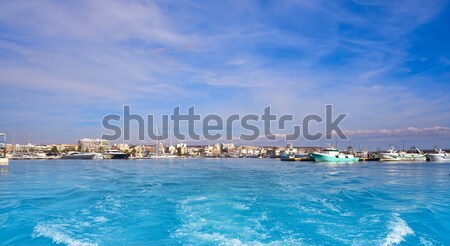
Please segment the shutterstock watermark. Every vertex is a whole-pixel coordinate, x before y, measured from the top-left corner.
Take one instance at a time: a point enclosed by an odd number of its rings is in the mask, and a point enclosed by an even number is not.
[[[117,140],[121,139],[126,141],[131,139],[131,122],[137,123],[137,140],[144,141],[147,137],[153,140],[167,140],[171,134],[176,140],[185,141],[189,136],[189,140],[210,140],[214,141],[220,139],[233,140],[237,139],[250,141],[265,138],[268,140],[276,140],[279,135],[283,136],[285,140],[290,141],[298,140],[302,138],[308,140],[318,140],[324,138],[328,140],[333,139],[333,132],[339,139],[346,140],[347,137],[339,126],[348,114],[342,113],[333,119],[333,105],[325,105],[325,117],[315,114],[306,115],[301,121],[294,121],[294,115],[277,115],[272,113],[270,105],[264,108],[261,115],[255,114],[234,114],[224,117],[214,114],[209,114],[204,116],[195,113],[195,106],[188,108],[186,114],[180,113],[180,106],[175,107],[170,115],[166,114],[160,115],[160,122],[155,122],[156,116],[150,113],[144,117],[137,114],[131,114],[131,106],[124,106],[122,115],[112,114],[104,116],[102,122],[103,127],[110,132],[102,135],[102,139],[113,140]],[[250,134],[242,133],[235,137],[232,130],[237,128],[245,131]],[[322,128],[322,131],[312,131],[313,123]],[[288,130],[288,123],[294,123]],[[278,132],[275,134],[271,131]],[[280,130],[283,134],[279,134]]]

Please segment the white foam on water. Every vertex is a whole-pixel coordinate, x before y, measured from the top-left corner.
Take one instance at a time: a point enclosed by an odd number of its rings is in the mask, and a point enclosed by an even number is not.
[[[433,246],[434,244],[430,241],[424,238],[425,237],[421,237],[419,238],[420,242],[420,245],[427,246]]]
[[[206,233],[197,233],[197,236],[202,239],[210,242],[217,241],[222,241],[226,240],[225,236],[219,233],[215,232],[210,234]]]
[[[95,205],[95,209],[96,209],[103,213],[115,214],[119,214],[122,206],[122,203],[125,202],[119,198],[121,197],[114,197],[116,196],[109,194],[111,195],[108,195],[103,199],[96,201]]]
[[[289,238],[285,239],[277,240],[271,242],[265,243],[255,240],[247,242],[244,242],[237,238],[231,238],[219,233],[215,232],[210,234],[205,233],[201,233],[197,234],[197,238],[205,240],[206,244],[214,243],[220,246],[287,246],[285,245],[299,246],[303,245],[301,240]]]
[[[391,220],[388,224],[389,233],[383,241],[384,242],[380,245],[386,246],[390,246],[397,245],[403,241],[404,241],[407,236],[410,235],[414,235],[414,232],[407,224],[403,219],[402,220],[396,212],[393,216],[393,220]]]
[[[194,202],[205,201],[209,199],[205,196],[191,196],[182,201],[182,203],[190,203]]]
[[[88,222],[80,222],[80,226],[83,227],[88,227],[92,225]]]
[[[182,222],[179,228],[174,231],[171,236],[175,238],[181,239],[189,244],[232,246],[251,245],[271,245],[275,246],[294,245],[301,245],[301,240],[290,236],[270,240],[270,229],[264,227],[260,222],[268,219],[267,212],[263,212],[260,216],[252,217],[247,220],[243,220],[241,216],[232,216],[226,219],[220,219],[225,215],[222,210],[223,205],[238,210],[246,210],[251,209],[245,203],[216,200],[212,197],[192,196],[180,201],[178,205],[177,214]],[[211,203],[217,205],[217,207],[211,205]]]
[[[361,218],[359,219],[359,223],[366,225],[372,225],[381,223],[380,214],[366,214]]]
[[[62,230],[61,226],[57,225],[39,224],[34,227],[34,230],[32,236],[35,237],[46,237],[52,239],[53,242],[59,244],[65,244],[69,246],[96,246],[97,244],[86,242],[86,240],[78,240],[71,237]]]
[[[242,203],[232,203],[232,207],[235,209],[240,210],[248,210],[251,208]]]
[[[337,213],[341,213],[341,212],[338,206],[331,203],[332,202],[327,201],[327,199],[323,198],[321,199],[320,200],[320,201],[324,207],[325,207],[332,211]]]
[[[94,222],[101,223],[107,222],[109,220],[105,217],[103,216],[99,216],[94,218]]]
[[[267,211],[263,211],[259,219],[262,221],[267,221],[268,219]]]
[[[211,242],[216,243],[221,246],[236,246],[249,245],[242,242],[241,241],[241,240],[234,238],[228,239],[225,235],[215,232],[210,234],[206,233],[199,233],[197,234],[198,238],[202,239],[206,242],[211,243]],[[261,245],[261,243],[257,244],[259,245]],[[252,244],[255,245],[257,245],[256,244]]]
[[[245,246],[249,244],[245,244],[243,243],[238,239],[229,239],[224,241],[219,244],[221,246]]]
[[[312,207],[313,206],[306,206],[302,205],[298,204],[300,205],[295,205],[296,208],[302,212],[307,214],[310,215],[320,215],[324,214],[320,209]]]

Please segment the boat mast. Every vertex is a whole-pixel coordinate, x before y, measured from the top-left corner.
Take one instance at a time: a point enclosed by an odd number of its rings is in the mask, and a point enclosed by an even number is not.
[[[16,136],[16,132],[14,128],[13,132],[12,147],[12,153],[14,156],[15,152],[15,146]]]

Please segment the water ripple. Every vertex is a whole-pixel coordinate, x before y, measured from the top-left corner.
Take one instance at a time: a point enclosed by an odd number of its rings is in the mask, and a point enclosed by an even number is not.
[[[312,163],[286,163],[270,159],[185,159],[181,160],[101,161],[13,161],[7,169],[2,169],[0,181],[0,245],[233,245],[450,245],[450,199],[450,164],[407,164],[372,163],[332,165]]]

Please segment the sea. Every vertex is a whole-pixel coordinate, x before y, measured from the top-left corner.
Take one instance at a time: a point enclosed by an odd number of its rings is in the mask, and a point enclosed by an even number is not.
[[[304,162],[282,162],[277,159],[207,159],[186,159],[132,160],[11,160],[8,167],[0,167],[0,245],[62,245],[79,246],[102,245],[425,245],[450,245],[450,164],[425,162],[419,163],[395,163],[365,162],[350,164],[343,164]]]

